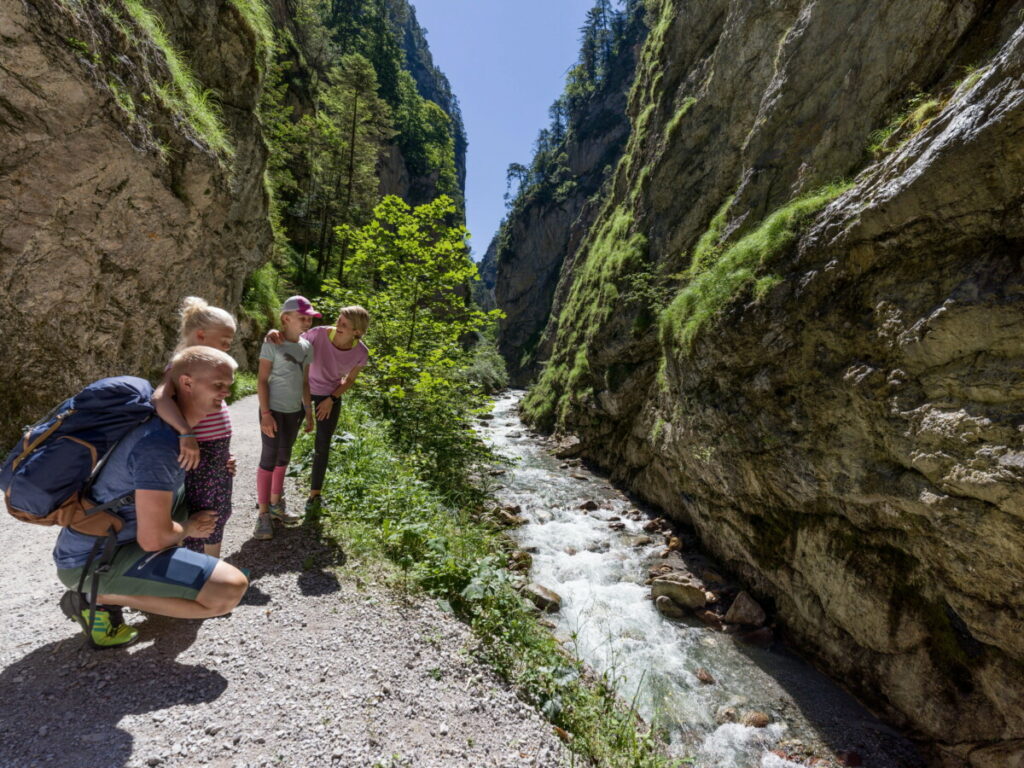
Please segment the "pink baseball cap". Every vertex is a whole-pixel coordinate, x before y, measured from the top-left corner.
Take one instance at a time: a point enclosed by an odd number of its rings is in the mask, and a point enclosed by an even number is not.
[[[300,295],[295,295],[287,298],[281,307],[280,312],[297,312],[302,315],[321,318],[322,314],[316,311],[309,300]]]

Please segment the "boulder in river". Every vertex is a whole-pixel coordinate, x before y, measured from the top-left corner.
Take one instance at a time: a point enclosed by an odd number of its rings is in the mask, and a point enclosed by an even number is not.
[[[536,583],[532,582],[523,587],[523,594],[540,610],[547,613],[554,613],[560,611],[561,601],[560,597],[556,592]]]
[[[579,438],[574,435],[570,435],[560,439],[554,450],[554,455],[559,458],[565,458],[577,456],[582,450],[582,446]]]
[[[747,592],[743,591],[738,594],[729,609],[724,618],[727,623],[759,626],[764,624],[766,617],[764,610]]]
[[[707,669],[703,668],[699,668],[695,674],[698,680],[705,685],[713,685],[717,682]]]
[[[589,511],[598,510],[599,506],[597,502],[593,500],[588,500],[579,505],[579,509],[585,511]]]
[[[744,714],[742,720],[742,724],[749,727],[762,728],[766,727],[770,722],[770,718],[766,713],[759,711],[751,711]]]
[[[652,595],[656,598],[664,594],[680,605],[692,610],[705,607],[706,599],[703,588],[698,584],[687,574],[668,574],[654,580],[652,584]]]
[[[678,619],[683,618],[686,614],[685,608],[683,608],[666,595],[660,595],[654,599],[655,606],[660,613],[667,618]]]

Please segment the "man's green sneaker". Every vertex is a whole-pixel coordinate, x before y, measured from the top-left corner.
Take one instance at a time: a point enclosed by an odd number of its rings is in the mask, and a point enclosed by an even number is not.
[[[87,602],[78,591],[68,590],[62,597],[60,601],[61,610],[68,618],[77,622],[94,648],[103,649],[128,646],[138,639],[138,630],[124,623],[121,607],[105,606],[97,606],[91,628],[89,626],[89,607]]]

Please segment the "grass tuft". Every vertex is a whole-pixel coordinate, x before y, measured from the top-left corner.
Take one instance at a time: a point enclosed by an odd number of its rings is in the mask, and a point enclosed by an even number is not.
[[[719,239],[729,201],[712,221],[708,231],[699,241],[689,272],[689,280],[662,314],[660,320],[660,336],[663,344],[677,343],[689,351],[697,334],[713,317],[751,285],[758,299],[782,280],[776,275],[758,276],[758,271],[781,255],[794,244],[813,215],[851,186],[848,182],[829,185],[791,201],[771,214],[755,229],[730,246],[724,247]]]
[[[155,87],[155,92],[166,107],[180,116],[190,125],[197,137],[216,153],[231,156],[234,151],[223,123],[219,108],[211,100],[211,92],[202,88],[182,56],[171,44],[160,18],[139,0],[124,0],[124,6],[136,23],[163,54],[171,79],[169,83]]]

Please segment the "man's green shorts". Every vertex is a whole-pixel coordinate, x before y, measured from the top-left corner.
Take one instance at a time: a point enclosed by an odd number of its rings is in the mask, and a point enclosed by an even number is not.
[[[205,554],[178,547],[152,552],[145,551],[135,541],[120,546],[116,551],[108,571],[100,574],[98,593],[110,595],[172,597],[194,600],[211,575],[219,559]],[[57,574],[62,583],[69,589],[78,590],[82,568],[58,569]],[[91,565],[90,572],[81,588],[87,593],[92,587]]]
[[[117,547],[108,571],[100,574],[98,593],[112,595],[170,597],[194,600],[211,575],[219,559],[208,555],[177,547],[149,553],[133,541]],[[58,570],[57,574],[62,583],[71,590],[79,590],[82,567]],[[178,493],[172,517],[182,523],[189,516],[189,510],[182,500],[182,495]],[[81,590],[89,592],[92,582],[92,565]]]

